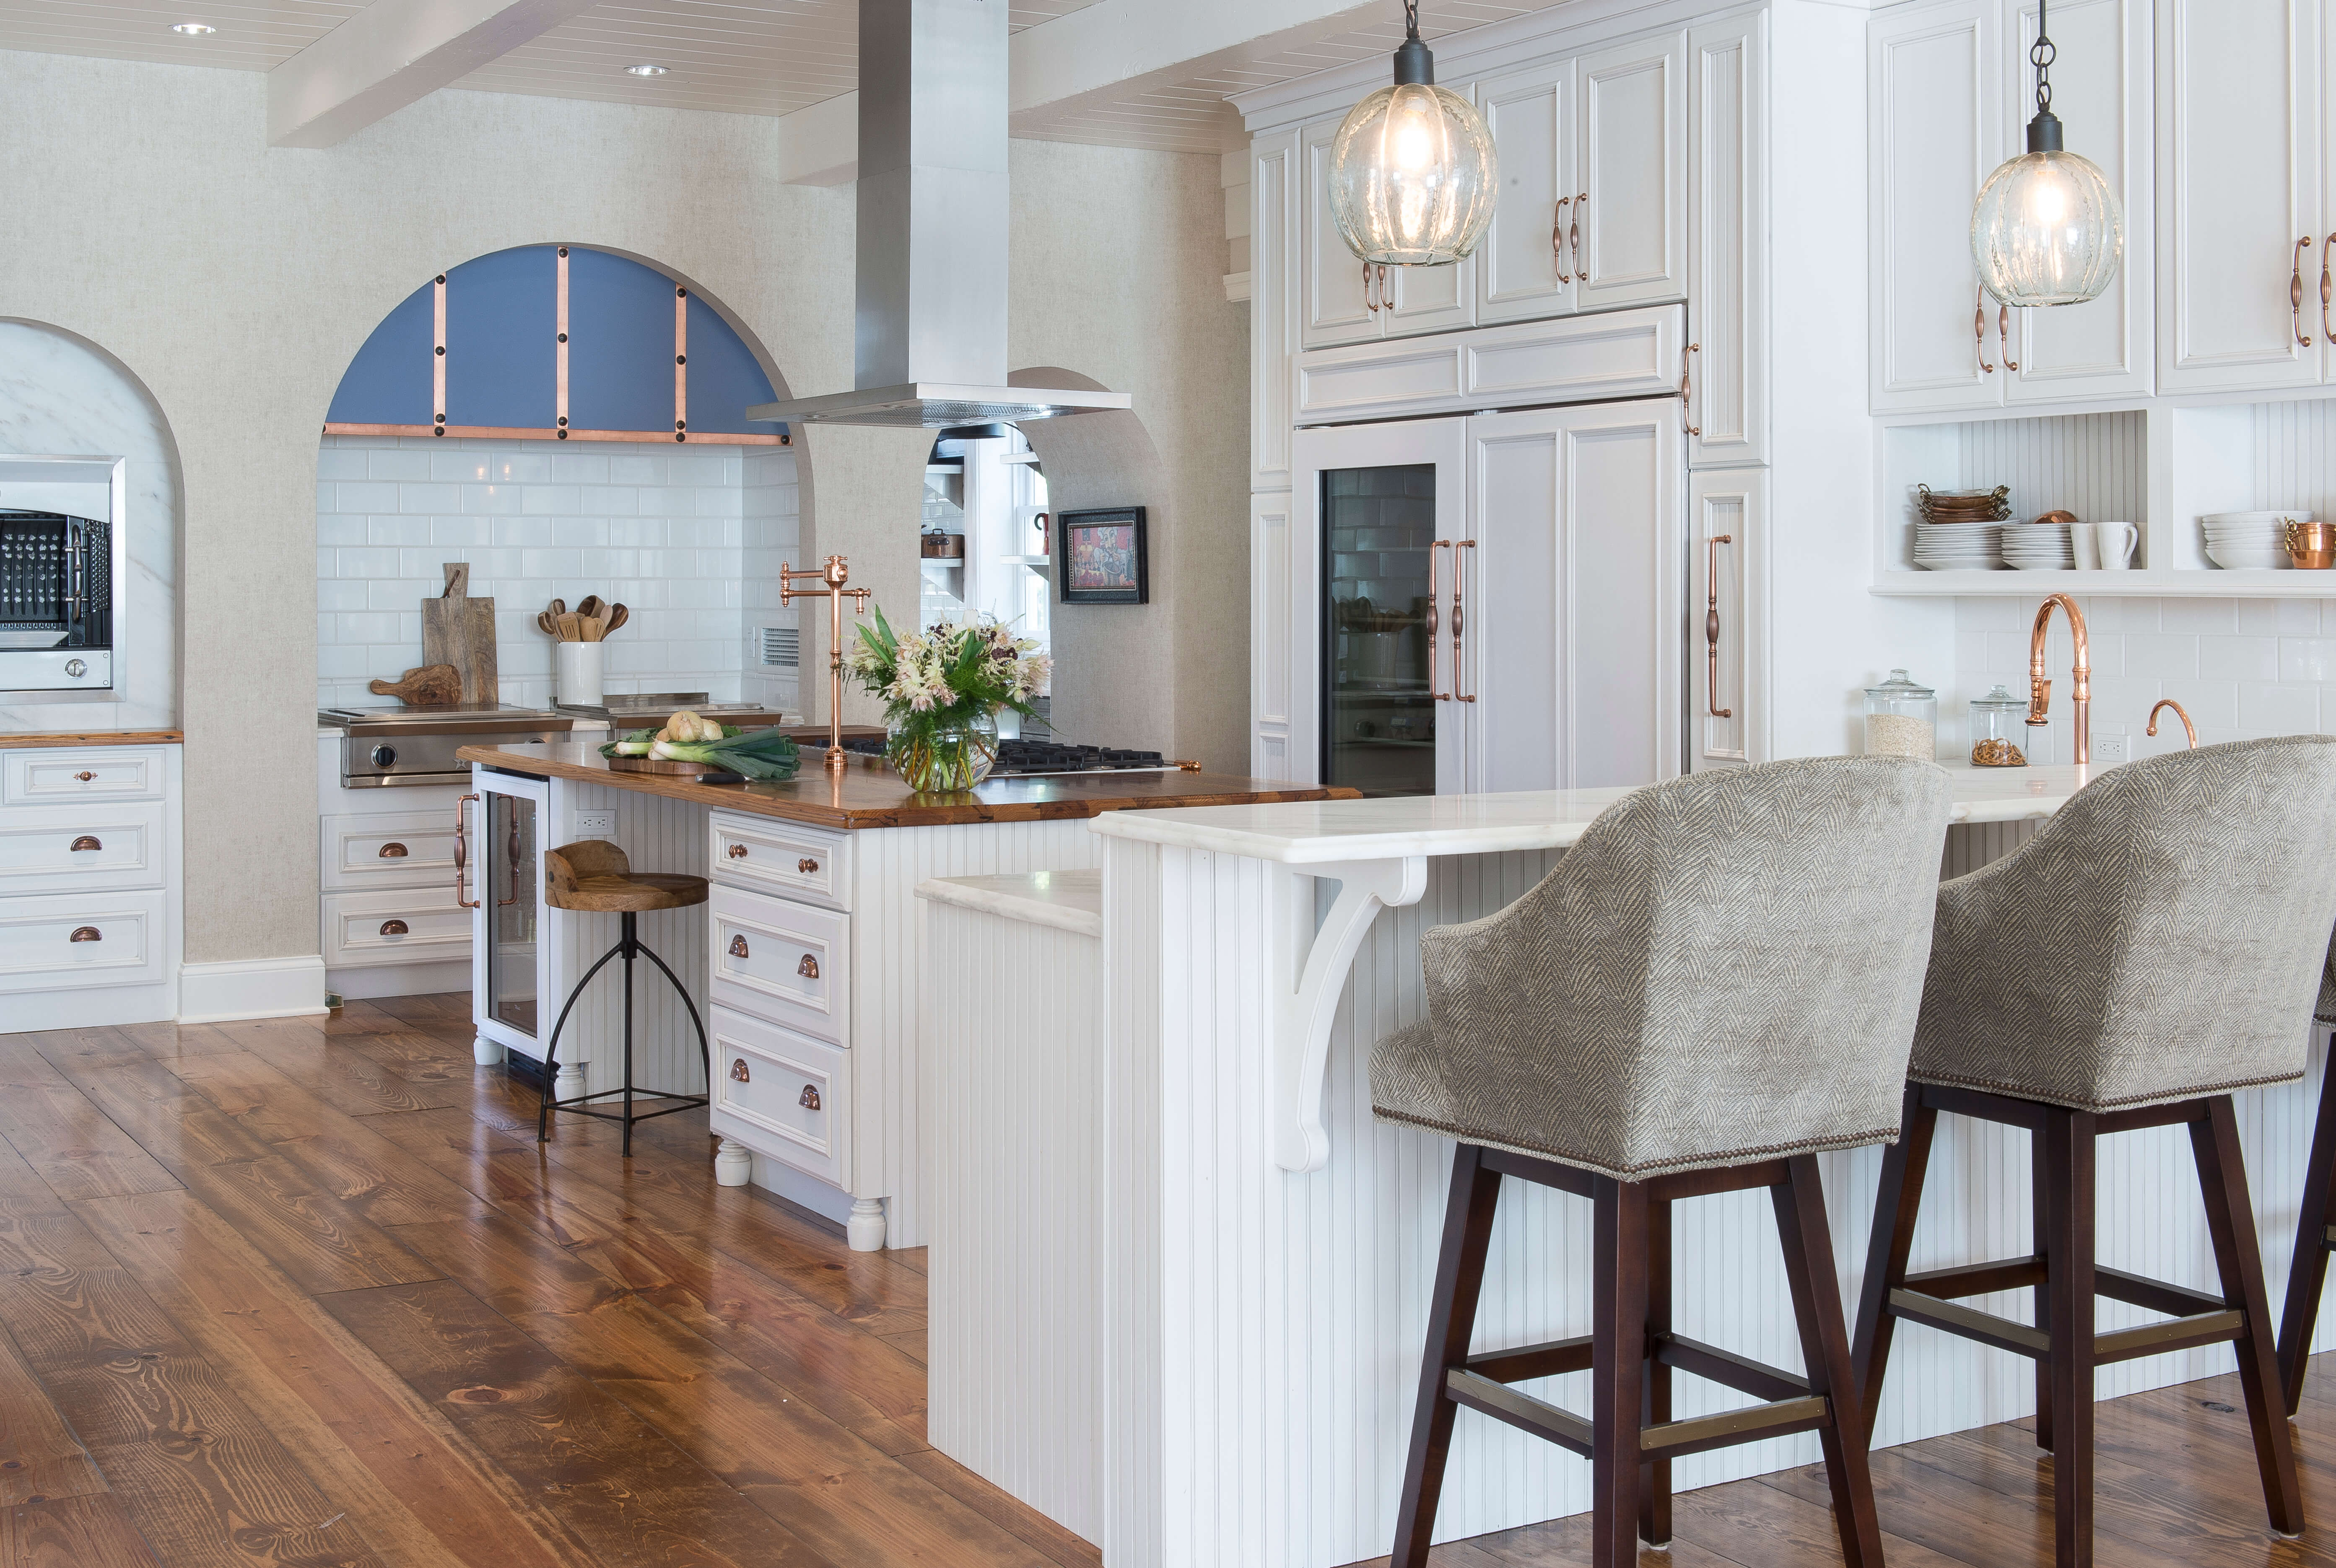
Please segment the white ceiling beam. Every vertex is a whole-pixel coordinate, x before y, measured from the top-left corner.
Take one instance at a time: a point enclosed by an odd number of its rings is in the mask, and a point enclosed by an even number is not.
[[[589,9],[594,0],[375,0],[370,5],[268,72],[268,140],[272,147],[327,148]]]
[[[1274,53],[1387,20],[1389,6],[1381,0],[1102,0],[1096,4],[1015,34],[1009,44],[1009,116],[1035,114],[1089,95],[1124,93],[1131,88],[1174,82],[1228,53]],[[781,118],[782,178],[787,183],[832,186],[856,179],[857,94],[846,93]]]

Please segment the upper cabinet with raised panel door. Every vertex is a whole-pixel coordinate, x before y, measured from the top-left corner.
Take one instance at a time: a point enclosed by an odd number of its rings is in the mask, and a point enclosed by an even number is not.
[[[1875,413],[1948,411],[2148,394],[2152,384],[2151,24],[2149,0],[2062,0],[2051,8],[2055,94],[2068,124],[2068,145],[2100,166],[2117,190],[2127,220],[2126,258],[2117,279],[2100,298],[2078,305],[2010,309],[1982,295],[1970,254],[1969,222],[1979,188],[2000,163],[2021,150],[2033,104],[2034,0],[1943,0],[1877,16],[1868,33],[1872,404]]]
[[[1685,298],[1687,286],[1687,34],[1678,31],[1582,55],[1575,63],[1580,120],[1580,174],[1575,212],[1582,229],[1576,255],[1577,309],[1594,310]]]
[[[2156,153],[2160,174],[2159,386],[2168,392],[2273,389],[2320,383],[2326,331],[2319,289],[2334,204],[2325,198],[2321,114],[2329,68],[2322,56],[2323,0],[2161,0],[2158,10]]]
[[[1388,335],[1444,331],[1470,324],[1474,315],[1475,258],[1440,267],[1368,267],[1350,251],[1336,225],[1329,197],[1330,146],[1341,120],[1334,118],[1307,125],[1299,136],[1303,183],[1299,231],[1299,344],[1304,348],[1327,347]]]

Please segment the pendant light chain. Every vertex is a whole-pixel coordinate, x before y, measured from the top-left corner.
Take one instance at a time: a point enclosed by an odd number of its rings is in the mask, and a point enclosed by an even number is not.
[[[2042,114],[2050,112],[2051,89],[2049,78],[2049,69],[2057,57],[2057,49],[2049,37],[2047,16],[2049,0],[2039,0],[2039,35],[2030,51],[2030,60],[2037,72],[2036,101],[2038,112]]]
[[[1403,0],[1407,38],[1417,39],[1419,35],[1417,0]]]

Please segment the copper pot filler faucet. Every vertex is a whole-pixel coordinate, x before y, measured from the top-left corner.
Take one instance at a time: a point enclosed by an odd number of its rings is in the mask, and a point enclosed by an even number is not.
[[[2049,595],[2039,608],[2031,630],[2029,711],[2024,722],[2032,728],[2047,725],[2051,682],[2046,673],[2047,634],[2055,605],[2066,611],[2073,644],[2072,691],[2074,746],[2072,761],[2080,766],[2089,762],[2089,659],[2086,621],[2075,599],[2063,592]]]

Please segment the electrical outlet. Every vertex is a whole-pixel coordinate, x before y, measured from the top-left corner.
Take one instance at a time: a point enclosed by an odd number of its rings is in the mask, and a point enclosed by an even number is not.
[[[614,833],[616,826],[616,813],[612,810],[579,810],[574,814],[575,830],[581,837],[605,837]]]
[[[2123,734],[2093,736],[2091,748],[2092,762],[2103,766],[2120,765],[2129,760],[2129,737]]]

